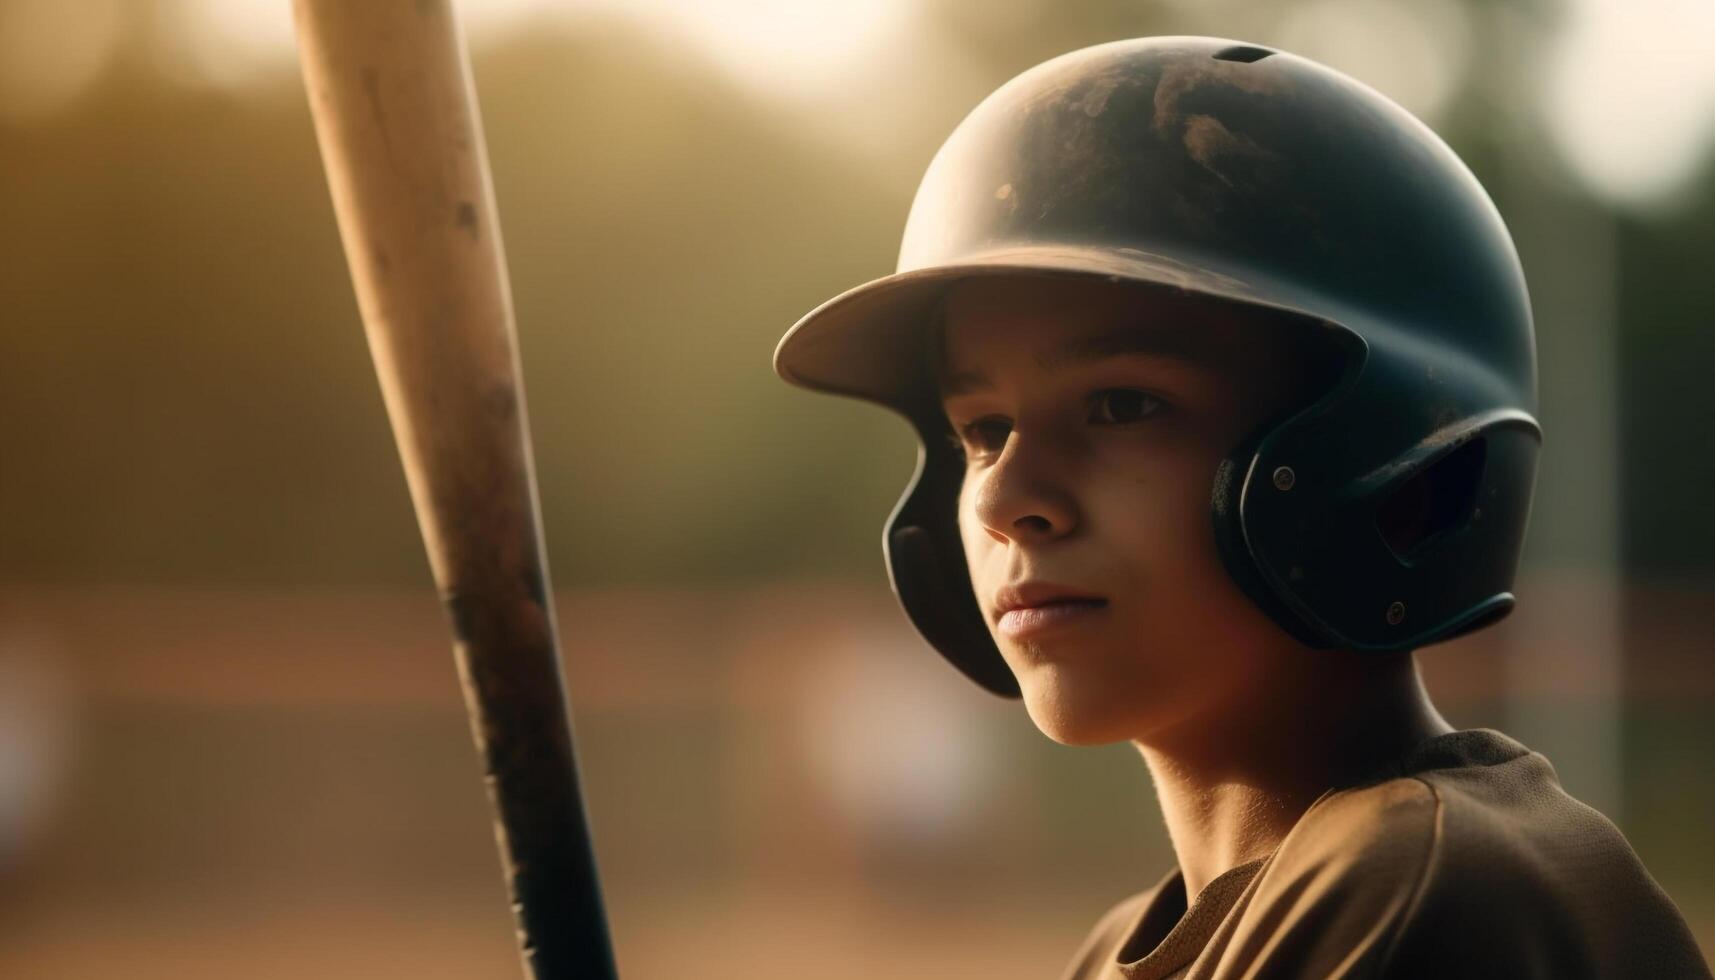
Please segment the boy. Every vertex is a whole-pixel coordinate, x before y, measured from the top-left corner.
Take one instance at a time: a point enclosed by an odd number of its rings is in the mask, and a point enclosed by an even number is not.
[[[1150,769],[1178,861],[1166,877],[1103,914],[1067,965],[1065,980],[1275,977],[1710,977],[1683,919],[1611,822],[1565,793],[1546,758],[1493,729],[1453,730],[1421,687],[1414,649],[1489,625],[1509,612],[1538,450],[1533,326],[1517,255],[1492,203],[1454,153],[1409,114],[1350,78],[1288,53],[1206,37],[1116,41],[1049,60],[1000,87],[961,123],[930,164],[908,219],[897,273],[834,297],[793,326],[774,355],[781,376],[805,387],[868,399],[904,415],[923,441],[917,471],[889,521],[884,546],[894,588],[914,626],[959,669],[993,693],[1022,698],[1035,725],[1071,746],[1131,740]]]

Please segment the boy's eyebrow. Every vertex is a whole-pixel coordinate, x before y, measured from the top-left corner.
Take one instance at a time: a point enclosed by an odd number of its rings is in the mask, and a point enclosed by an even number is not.
[[[1084,364],[1126,354],[1140,354],[1206,366],[1212,362],[1208,338],[1194,329],[1152,326],[1148,327],[1130,326],[1070,341],[1036,358],[1035,365],[1044,372],[1054,372],[1076,364]],[[939,380],[942,398],[958,396],[992,388],[992,382],[978,371],[944,373]]]

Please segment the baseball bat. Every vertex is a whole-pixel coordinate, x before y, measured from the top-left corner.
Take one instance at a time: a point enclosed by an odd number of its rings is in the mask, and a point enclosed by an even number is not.
[[[448,0],[293,0],[301,67],[347,263],[436,586],[448,617],[472,731],[483,762],[526,975],[541,980],[606,980],[616,975],[597,869],[580,787],[547,573],[510,292],[483,135],[462,34]]]

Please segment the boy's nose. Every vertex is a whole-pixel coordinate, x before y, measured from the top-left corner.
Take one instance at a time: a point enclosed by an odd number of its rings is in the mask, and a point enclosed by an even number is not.
[[[973,504],[976,518],[990,536],[1001,542],[1051,539],[1065,535],[1074,527],[1078,518],[1076,503],[1065,480],[1066,466],[1043,440],[1022,438],[1016,429],[1010,436],[1000,456],[979,475]]]

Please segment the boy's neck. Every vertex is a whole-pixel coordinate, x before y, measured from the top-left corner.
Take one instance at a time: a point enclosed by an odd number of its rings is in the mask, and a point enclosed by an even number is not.
[[[1364,654],[1348,651],[1309,651],[1296,667],[1257,687],[1249,703],[1212,712],[1133,742],[1150,769],[1190,902],[1218,874],[1271,853],[1308,807],[1327,789],[1353,784],[1427,738],[1456,730],[1437,712],[1422,685],[1414,654]]]

